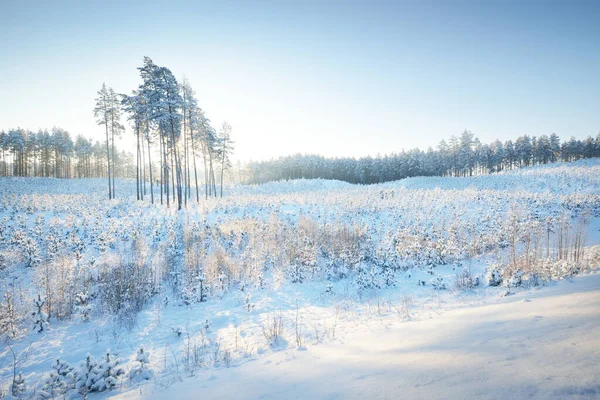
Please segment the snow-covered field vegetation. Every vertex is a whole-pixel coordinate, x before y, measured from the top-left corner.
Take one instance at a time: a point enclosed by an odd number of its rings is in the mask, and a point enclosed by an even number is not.
[[[180,386],[214,388],[213,377],[227,378],[229,373],[219,371],[238,366],[258,371],[265,366],[259,361],[299,355],[299,364],[310,368],[310,357],[326,346],[344,346],[366,332],[392,327],[420,334],[420,321],[445,317],[432,330],[450,324],[446,311],[524,296],[531,292],[544,293],[553,282],[583,275],[589,289],[599,281],[592,271],[600,265],[600,160],[588,159],[566,164],[558,163],[483,176],[458,178],[415,178],[363,187],[338,181],[300,180],[225,187],[225,197],[189,202],[184,212],[136,200],[136,181],[117,180],[117,192],[129,195],[107,201],[104,179],[1,178],[0,183],[0,336],[0,394],[36,398],[124,395],[163,397]],[[600,395],[600,388],[572,386],[573,393],[591,397]],[[585,378],[599,374],[597,363],[581,373]],[[394,336],[389,333],[368,337],[388,343]],[[372,396],[398,398],[393,389]],[[415,396],[436,397],[414,389]],[[516,302],[510,312],[519,313]]]

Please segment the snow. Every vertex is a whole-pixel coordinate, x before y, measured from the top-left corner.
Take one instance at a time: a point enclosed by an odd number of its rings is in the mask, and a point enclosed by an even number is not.
[[[287,350],[274,353],[258,360],[245,363],[237,367],[207,372],[164,390],[129,392],[114,398],[183,399],[209,398],[214,399],[243,398],[262,399],[299,398],[331,399],[342,398],[418,399],[479,398],[485,399],[530,398],[598,398],[600,392],[600,273],[560,283],[553,287],[523,292],[509,298],[489,299],[490,304],[452,310],[430,319],[412,322],[395,322],[385,326],[356,332],[345,332],[343,342],[311,346],[309,351]]]
[[[117,200],[106,201],[105,179],[69,180],[26,178],[0,178],[0,295],[17,286],[24,296],[17,305],[24,313],[14,339],[0,342],[0,395],[5,394],[12,379],[12,351],[24,358],[20,366],[28,393],[42,389],[58,358],[77,370],[88,354],[101,362],[109,349],[125,372],[110,379],[112,390],[90,394],[90,398],[370,398],[599,398],[600,343],[594,336],[600,325],[600,243],[600,160],[594,159],[567,164],[547,165],[482,177],[458,178],[414,178],[368,187],[327,180],[304,180],[225,188],[225,198],[194,201],[180,214],[163,206],[135,201],[135,182],[117,180]],[[220,284],[220,277],[209,285],[204,277],[205,299],[160,281],[133,316],[125,319],[103,307],[100,296],[118,283],[116,277],[101,289],[78,282],[94,282],[133,255],[131,244],[140,239],[141,269],[154,269],[169,255],[174,261],[184,259],[183,236],[194,231],[202,238],[193,245],[207,250],[201,261],[206,275],[211,265],[238,265],[249,275]],[[516,276],[506,276],[500,287],[485,285],[490,266],[506,264],[508,236],[513,228],[526,233],[542,252],[545,222],[566,219],[574,230],[582,214],[588,218],[584,257],[578,261],[543,262],[539,269],[546,274],[539,287],[525,274],[522,287],[506,287]],[[45,266],[73,278],[73,315],[61,320],[52,315],[41,333],[34,332],[33,301],[43,289]],[[297,247],[297,265],[305,269],[302,283],[292,283],[295,276],[286,269],[295,259],[285,255]],[[455,288],[456,276],[466,271],[479,286]],[[393,274],[379,275],[380,263],[394,265]],[[359,238],[360,248],[347,247],[346,236]],[[518,242],[517,252],[525,251],[525,242]],[[273,322],[281,335],[273,338]],[[356,254],[369,256],[355,263]],[[63,254],[57,259],[49,258],[50,253]],[[549,254],[557,254],[552,243]]]

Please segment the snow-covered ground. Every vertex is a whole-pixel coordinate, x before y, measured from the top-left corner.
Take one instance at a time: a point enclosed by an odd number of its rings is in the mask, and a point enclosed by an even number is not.
[[[384,326],[360,327],[355,331],[344,332],[344,338],[338,342],[311,346],[309,351],[286,349],[232,368],[209,371],[178,385],[160,390],[144,389],[115,396],[120,399],[131,398],[223,399],[238,398],[269,399],[343,399],[348,398],[409,399],[529,399],[600,398],[600,274],[594,274],[559,283],[552,287],[523,292],[508,298],[489,297],[483,305],[452,310],[437,309],[432,318],[411,322],[389,322]]]
[[[600,266],[600,160],[594,159],[567,164],[548,165],[482,177],[462,178],[414,178],[380,185],[358,186],[319,179],[228,187],[224,199],[192,200],[184,212],[135,200],[135,181],[117,181],[117,200],[105,200],[105,180],[0,179],[0,326],[3,337],[0,359],[0,395],[9,393],[15,358],[26,384],[22,397],[39,397],[57,358],[77,368],[88,353],[97,360],[117,352],[124,373],[116,376],[113,389],[87,395],[92,397],[215,398],[499,398],[598,397],[598,342],[592,332],[598,330],[600,277],[594,270]],[[32,329],[40,315],[31,316],[38,293],[51,313],[42,333]],[[148,380],[135,373],[140,347],[148,359]],[[68,396],[81,396],[72,388]]]

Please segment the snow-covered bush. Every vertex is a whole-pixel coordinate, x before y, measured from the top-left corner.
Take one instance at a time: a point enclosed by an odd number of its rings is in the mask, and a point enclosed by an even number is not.
[[[14,378],[11,385],[11,393],[14,398],[21,398],[21,396],[25,393],[26,389],[25,379],[24,378],[21,371],[19,371]]]
[[[262,331],[265,338],[268,344],[272,346],[277,346],[283,344],[284,340],[283,338],[284,330],[283,316],[280,314],[278,315],[274,315],[269,317],[266,322],[262,326]]]
[[[92,308],[89,302],[89,298],[88,294],[83,292],[76,293],[75,305],[78,313],[80,317],[83,322],[88,322],[92,311]]]
[[[14,291],[7,287],[6,290],[0,299],[0,335],[6,335],[9,337],[13,338],[17,336],[19,330],[19,326],[21,322],[21,317],[17,309],[16,301]]]
[[[489,268],[488,267],[488,272],[486,277],[489,286],[498,286],[502,285],[503,281],[502,275],[497,266],[494,265]]]
[[[41,261],[39,247],[36,241],[31,238],[27,237],[22,241],[21,245],[23,253],[24,261],[26,267],[35,267],[39,265]]]
[[[79,369],[76,370],[75,377],[75,388],[82,396],[87,397],[87,393],[95,391],[95,386],[100,378],[101,380],[102,372],[99,368],[97,361],[88,353],[85,360],[81,362]]]
[[[447,288],[445,281],[443,277],[439,275],[437,275],[437,276],[431,279],[430,283],[432,287],[436,290],[446,290]]]
[[[457,274],[455,278],[454,286],[456,290],[462,290],[473,289],[479,285],[479,277],[473,275],[469,268],[463,268],[462,271]]]
[[[55,363],[52,366],[52,370],[38,393],[39,398],[48,399],[59,398],[75,387],[75,375],[73,369],[65,360],[57,359]]]
[[[129,375],[131,380],[137,382],[151,379],[153,375],[152,371],[149,367],[149,354],[142,348],[140,348],[137,353],[135,361],[135,364],[131,370]]]
[[[116,387],[119,378],[125,374],[125,370],[121,367],[118,355],[107,351],[104,357],[98,362],[98,378],[93,386],[94,391],[101,391],[110,390]]]

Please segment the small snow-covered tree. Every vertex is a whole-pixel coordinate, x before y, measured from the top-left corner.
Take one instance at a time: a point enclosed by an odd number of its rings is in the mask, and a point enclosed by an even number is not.
[[[38,393],[39,397],[46,399],[55,398],[66,394],[69,390],[73,388],[75,384],[75,376],[72,367],[64,360],[57,359],[52,367],[52,371],[46,380],[42,388]]]
[[[48,315],[42,311],[45,301],[41,299],[41,295],[38,293],[38,298],[34,300],[35,311],[31,314],[34,320],[34,325],[33,329],[40,333],[46,329],[49,324],[48,319]]]
[[[152,378],[153,374],[149,367],[149,353],[145,352],[143,348],[140,348],[136,356],[136,365],[131,369],[130,374],[130,379],[137,382],[144,380],[148,380]]]
[[[92,311],[92,307],[89,303],[89,296],[85,292],[80,292],[76,294],[75,304],[78,312],[83,322],[88,322]]]
[[[374,266],[370,267],[360,264],[353,282],[357,289],[359,293],[361,293],[366,290],[373,289],[381,289],[381,280],[380,271]]]
[[[498,269],[497,267],[494,267],[488,270],[487,278],[488,284],[488,285],[493,287],[502,285],[503,280],[502,275]]]
[[[81,364],[75,375],[75,389],[86,398],[88,393],[95,391],[96,384],[102,377],[102,371],[99,369],[97,361],[88,353],[85,360],[81,362]]]
[[[511,287],[519,287],[522,285],[523,277],[524,274],[519,267],[517,270],[512,273],[508,280],[508,285]]]
[[[196,278],[197,282],[197,300],[200,302],[206,302],[207,300],[207,292],[206,285],[205,283],[206,279],[203,273],[199,273]]]
[[[447,289],[446,284],[442,276],[438,275],[437,276],[431,279],[430,283],[435,290],[445,290]]]
[[[17,334],[19,322],[19,315],[16,308],[15,301],[15,296],[13,292],[7,288],[6,292],[2,296],[0,303],[0,334],[5,334],[12,337],[16,336]]]
[[[11,385],[11,392],[12,396],[16,398],[20,398],[25,392],[26,388],[25,384],[25,380],[23,376],[21,371],[19,371],[13,379],[13,381]]]
[[[28,237],[22,242],[22,249],[26,267],[36,267],[41,262],[39,247],[36,241]]]
[[[124,369],[120,365],[120,360],[116,354],[112,354],[108,350],[105,356],[98,364],[98,378],[93,387],[93,391],[104,391],[113,389],[117,384],[119,377],[125,374]]]

